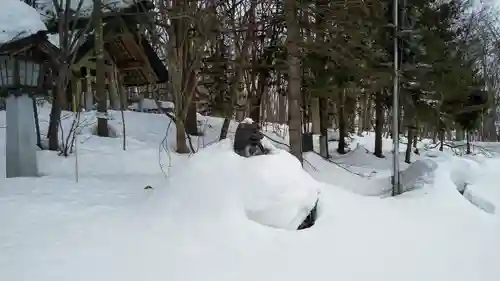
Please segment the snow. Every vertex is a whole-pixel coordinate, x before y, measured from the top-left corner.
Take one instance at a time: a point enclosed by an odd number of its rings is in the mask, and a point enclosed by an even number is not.
[[[253,119],[246,117],[248,118],[244,118],[241,122],[241,123],[248,124],[252,124],[254,123]]]
[[[90,16],[93,8],[93,0],[68,0],[71,1],[70,5],[71,9],[79,12],[83,16]],[[115,9],[127,7],[139,1],[135,0],[101,0],[103,10],[115,10]],[[53,0],[38,0],[38,9],[41,14],[45,16],[52,14],[55,10],[53,3]],[[65,5],[66,1],[61,2]]]
[[[175,125],[164,115],[125,111],[127,151],[122,150],[123,134],[105,140],[91,134],[96,119],[95,112],[85,112],[80,125],[77,147],[79,181],[75,181],[75,153],[65,158],[48,151],[38,151],[42,177],[35,179],[25,178],[5,179],[5,160],[0,164],[0,280],[27,281],[100,280],[247,281],[286,280],[419,281],[423,280],[496,281],[500,276],[500,215],[475,205],[456,190],[465,182],[476,205],[500,206],[500,190],[497,185],[500,145],[487,145],[493,156],[455,156],[450,149],[443,152],[432,149],[433,157],[413,155],[414,162],[410,165],[402,163],[403,173],[413,189],[397,197],[386,197],[390,173],[390,139],[383,139],[385,159],[373,157],[373,135],[353,136],[350,153],[343,155],[334,154],[330,163],[313,153],[306,154],[304,168],[280,146],[266,139],[266,146],[273,148],[271,155],[242,158],[233,153],[231,139],[237,124],[231,122],[229,140],[216,142],[223,120],[219,118],[198,116],[203,137],[193,137],[193,145],[198,153],[184,156],[175,154]],[[312,228],[294,231],[318,199],[318,220]],[[0,110],[0,157],[5,159],[5,112]],[[44,105],[39,108],[42,132],[47,131],[50,106]],[[281,130],[266,133],[276,140],[286,142],[286,127],[273,126]],[[120,112],[111,111],[111,127],[121,133]],[[63,132],[68,133],[74,114],[66,112],[63,116]],[[424,153],[425,143],[418,143]]]
[[[141,102],[136,102],[129,106],[128,108],[131,110],[140,110],[140,108],[145,111],[150,110],[154,110],[158,109],[158,105],[156,101],[152,99],[143,99],[141,105]],[[171,109],[175,108],[173,102],[167,101],[159,101],[160,106],[164,109]]]
[[[2,0],[2,9],[0,9],[0,43],[4,43],[32,35],[42,30],[46,30],[46,27],[42,20],[38,11],[21,1],[17,0]]]

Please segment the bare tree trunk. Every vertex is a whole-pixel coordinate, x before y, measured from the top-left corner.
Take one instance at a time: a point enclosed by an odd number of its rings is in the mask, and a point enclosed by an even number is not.
[[[49,150],[55,151],[59,150],[59,140],[58,136],[60,120],[61,116],[61,108],[59,104],[58,97],[57,89],[56,88],[54,92],[53,90],[52,105],[50,116],[48,133],[49,145]]]
[[[366,114],[365,116],[364,123],[365,125],[364,130],[368,131],[372,131],[373,129],[372,125],[373,117],[372,104],[373,106],[371,95],[369,95],[366,97],[366,101],[365,106],[366,106],[365,110]]]
[[[407,145],[405,153],[405,162],[409,164],[411,163],[411,159],[412,143],[414,139],[414,129],[410,126],[408,127],[407,140]]]
[[[375,102],[375,135],[374,154],[376,157],[383,158],[384,156],[382,150],[382,138],[384,122],[384,118],[383,103],[382,105],[383,100],[382,93],[376,93]]]
[[[414,137],[414,128],[413,124],[414,116],[414,109],[412,104],[410,104],[410,101],[406,101],[404,107],[404,113],[403,117],[405,122],[404,122],[407,128],[407,146],[405,152],[405,160],[403,160],[407,163],[411,163],[411,158],[412,144]],[[399,131],[402,132],[404,131]]]
[[[291,154],[295,156],[301,163],[303,162],[302,151],[301,111],[301,76],[300,53],[299,47],[300,37],[297,15],[297,5],[296,0],[286,0],[284,1],[287,32],[287,40],[286,45],[288,52],[288,71],[289,81],[288,86],[289,126],[290,150]]]
[[[329,158],[328,138],[329,116],[329,100],[323,96],[313,99],[312,110],[312,116],[313,130],[316,134],[316,130],[319,129],[320,138],[319,136],[320,155],[325,159]],[[316,23],[318,31],[316,37],[316,43],[320,45],[324,44],[325,40],[325,9],[328,4],[328,0],[316,0],[316,6],[320,9],[316,15]],[[323,79],[325,79],[326,74],[323,65],[314,70],[317,72],[317,76]],[[315,121],[317,117],[318,121]],[[317,98],[317,102],[315,101]]]
[[[102,19],[101,0],[94,0],[93,5],[93,18],[95,34],[95,41],[96,63],[96,95],[98,98],[98,114],[97,135],[103,137],[108,137],[109,135],[108,125],[107,118],[107,97],[105,89],[105,73],[104,50],[103,34],[102,23]]]
[[[346,96],[346,89],[342,89],[339,93],[339,106],[337,107],[338,121],[339,140],[338,145],[337,152],[340,154],[344,154],[346,153],[345,149],[346,143],[345,141],[347,128],[346,127],[345,108],[346,100],[345,102]]]
[[[456,127],[456,137],[455,137],[457,141],[460,141],[464,140],[464,131],[458,124]]]
[[[440,146],[439,151],[441,151],[442,153],[444,146],[444,131],[442,128],[439,132]]]
[[[416,129],[413,138],[413,146],[415,154],[419,155],[420,154],[419,151],[417,144],[418,142],[419,136],[421,133],[420,126],[418,118],[416,120]]]
[[[288,114],[287,113],[287,96],[285,95],[279,95],[279,122],[282,124],[286,124],[288,120],[287,119]]]
[[[196,104],[193,100],[188,106],[188,110],[185,125],[186,133],[190,135],[196,136],[199,135],[197,123],[197,111]]]
[[[320,154],[323,158],[327,159],[329,158],[328,143],[328,122],[329,124],[328,115],[328,101],[325,97],[321,97],[318,102],[320,117],[320,139],[319,137],[320,143]]]
[[[320,127],[321,127],[320,123],[321,123],[319,100],[319,98],[315,97],[314,97],[310,99],[311,101],[311,114],[312,130],[313,134],[320,134],[321,130]]]
[[[466,143],[467,149],[466,154],[471,154],[471,145],[470,143],[471,139],[470,132],[468,129],[466,132]]]
[[[356,133],[360,136],[362,136],[363,132],[366,131],[368,124],[366,123],[368,111],[367,110],[368,95],[366,93],[362,93],[359,103],[358,132]]]
[[[183,120],[177,117],[176,122],[176,129],[177,133],[176,134],[176,138],[177,152],[180,153],[188,153],[190,152],[188,146],[186,142],[186,132]]]
[[[225,117],[223,122],[223,126],[222,126],[220,134],[219,139],[220,140],[226,139],[227,137],[228,132],[231,119],[229,117]]]

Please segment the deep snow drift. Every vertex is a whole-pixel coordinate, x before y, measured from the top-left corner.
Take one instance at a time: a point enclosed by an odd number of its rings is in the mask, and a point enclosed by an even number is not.
[[[457,191],[457,183],[466,182],[471,193],[495,205],[500,204],[497,170],[500,159],[477,156],[467,158],[436,152],[433,158],[419,157],[433,172],[417,174],[419,187],[396,198],[373,196],[387,188],[390,159],[375,159],[367,149],[334,158],[335,164],[323,160],[313,154],[306,155],[306,173],[292,156],[281,150],[276,150],[270,155],[246,159],[233,154],[230,140],[215,143],[223,120],[200,116],[200,127],[206,135],[193,140],[198,152],[191,156],[180,156],[171,152],[175,144],[175,128],[164,115],[126,112],[127,151],[121,149],[122,137],[102,139],[90,134],[95,123],[94,113],[89,112],[82,119],[81,133],[78,137],[79,183],[75,183],[75,155],[65,158],[46,151],[39,151],[42,178],[4,179],[5,162],[0,163],[0,280],[28,281],[102,281],[118,280],[239,281],[314,280],[391,281],[412,280],[495,281],[500,277],[500,216],[496,213],[488,213],[473,205]],[[319,193],[320,199],[318,221],[311,229],[293,231]],[[0,158],[4,159],[4,138],[5,112],[0,112]],[[42,132],[46,131],[49,108],[40,109]],[[120,113],[112,112],[111,125],[120,132]],[[354,140],[360,144],[369,144],[372,140],[370,135]],[[63,125],[66,133],[73,117],[68,113]],[[388,156],[390,147],[384,147]]]

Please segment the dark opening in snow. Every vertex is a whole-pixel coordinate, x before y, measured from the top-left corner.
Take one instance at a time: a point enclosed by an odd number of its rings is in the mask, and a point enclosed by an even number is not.
[[[309,214],[305,219],[299,226],[297,230],[301,230],[306,229],[312,227],[315,223],[317,219],[318,207],[318,200],[317,200],[313,208]]]
[[[246,210],[247,218],[254,222],[267,227],[282,229],[293,231],[308,229],[314,226],[321,213],[321,204],[318,198],[315,202],[311,204],[310,208],[306,208],[311,211],[304,212],[304,209],[300,208],[293,219],[287,222],[287,217],[291,219],[290,214],[294,213],[293,211],[294,207],[290,207],[293,209],[284,208],[277,208],[261,209],[256,211]]]

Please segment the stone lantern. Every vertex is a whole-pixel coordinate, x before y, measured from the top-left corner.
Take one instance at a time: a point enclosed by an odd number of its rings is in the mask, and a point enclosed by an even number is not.
[[[42,64],[36,60],[25,56],[13,55],[9,54],[7,55],[0,55],[0,85],[2,95],[5,99],[6,103],[6,121],[7,125],[6,138],[6,175],[8,178],[15,177],[33,177],[38,176],[38,170],[36,154],[36,145],[35,122],[34,118],[35,114],[33,104],[33,95],[39,92],[42,84],[43,78]]]

